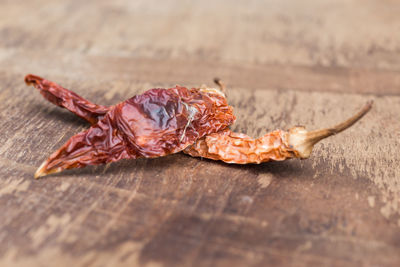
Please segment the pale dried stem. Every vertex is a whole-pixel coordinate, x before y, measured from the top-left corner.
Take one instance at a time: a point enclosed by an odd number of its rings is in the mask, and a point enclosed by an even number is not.
[[[334,126],[333,127],[319,130],[312,131],[307,133],[307,139],[310,143],[315,144],[321,140],[328,137],[332,135],[334,135],[343,131],[350,127],[363,117],[372,107],[373,102],[372,100],[367,102],[365,106],[356,114],[345,121]]]

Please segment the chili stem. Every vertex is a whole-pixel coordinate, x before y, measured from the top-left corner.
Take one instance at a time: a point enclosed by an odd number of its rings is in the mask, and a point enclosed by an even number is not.
[[[354,124],[364,116],[372,107],[373,101],[368,101],[366,105],[357,113],[353,116],[343,122],[332,127],[313,131],[310,132],[306,131],[304,127],[295,127],[290,130],[288,136],[288,141],[289,145],[296,153],[296,157],[303,158],[308,158],[312,151],[314,145],[323,139],[341,132],[348,128]]]
[[[367,102],[363,108],[356,114],[345,121],[334,126],[330,128],[328,128],[312,131],[307,133],[307,140],[313,144],[315,144],[323,139],[341,132],[345,130],[350,127],[363,117],[372,107],[373,102],[372,100]]]
[[[218,85],[219,86],[221,91],[224,93],[226,92],[226,87],[225,83],[224,83],[218,78],[214,78],[214,83]]]

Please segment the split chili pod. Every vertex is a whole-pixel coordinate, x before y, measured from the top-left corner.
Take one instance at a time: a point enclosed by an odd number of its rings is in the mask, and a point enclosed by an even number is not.
[[[194,143],[198,139],[204,136],[224,129],[235,121],[232,107],[228,105],[225,95],[219,90],[212,88],[194,88],[190,89],[178,86],[167,89],[152,89],[116,105],[109,107],[93,104],[74,93],[54,83],[33,75],[27,75],[25,79],[26,83],[34,85],[47,100],[59,106],[64,107],[90,122],[92,126],[88,129],[73,136],[44,162],[35,173],[35,178],[68,169],[113,162],[123,159],[134,159],[142,157],[151,158],[163,156],[181,151]]]

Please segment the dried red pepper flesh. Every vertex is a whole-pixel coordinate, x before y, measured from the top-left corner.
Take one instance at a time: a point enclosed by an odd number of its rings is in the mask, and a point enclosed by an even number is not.
[[[287,131],[277,130],[266,134],[258,139],[254,139],[244,134],[235,133],[227,129],[206,136],[196,141],[194,145],[187,147],[183,152],[195,157],[201,157],[216,160],[220,160],[229,163],[242,164],[267,162],[272,160],[276,161],[280,161],[291,158],[300,158],[304,159],[309,157],[315,144],[325,138],[338,133],[346,129],[351,126],[365,115],[372,108],[372,101],[366,104],[357,114],[345,121],[331,128],[308,132],[304,127],[295,127]]]
[[[25,76],[25,81],[28,85],[32,85],[37,88],[42,95],[50,102],[58,106],[65,108],[69,110],[78,116],[86,120],[92,124],[95,124],[100,119],[109,111],[111,107],[94,104],[73,92],[69,90],[62,87],[55,83],[34,75],[30,75]]]
[[[69,110],[93,124],[90,128],[72,137],[58,150],[49,157],[39,168],[35,174],[36,178],[49,174],[72,168],[80,168],[89,165],[94,165],[116,161],[122,159],[133,159],[143,157],[158,157],[181,151],[201,137],[224,129],[235,121],[232,107],[228,105],[224,94],[216,88],[195,88],[189,89],[179,86],[167,89],[152,89],[141,95],[135,96],[114,106],[106,107],[93,104],[74,93],[54,83],[33,75],[27,75],[25,79],[26,83],[34,85],[46,99],[53,103]]]

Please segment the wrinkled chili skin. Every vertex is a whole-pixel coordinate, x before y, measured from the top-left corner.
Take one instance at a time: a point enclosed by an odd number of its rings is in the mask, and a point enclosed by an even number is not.
[[[218,131],[225,128],[234,122],[235,118],[231,107],[227,105],[226,99],[218,95],[203,94],[199,89],[189,89],[177,86],[178,87],[167,89],[153,89],[148,91],[142,95],[136,96],[116,106],[113,119],[118,130],[122,132],[124,137],[132,150],[139,154],[142,157],[157,157],[162,156],[180,151],[200,138],[207,134]],[[188,120],[189,116],[193,116],[190,122]]]
[[[81,168],[90,165],[94,165],[117,161],[123,159],[131,158],[134,152],[129,153],[127,149],[127,144],[119,131],[115,127],[111,117],[114,111],[112,109],[103,119],[88,129],[75,135],[71,138],[58,150],[51,155],[47,161],[46,169],[60,171],[64,169]]]
[[[254,139],[242,133],[235,133],[228,129],[226,129],[219,132],[208,135],[196,141],[195,145],[185,148],[184,153],[194,157],[201,157],[216,160],[220,160],[227,163],[242,164],[254,163],[257,164],[270,161],[280,161],[292,158],[297,157],[296,151],[291,148],[287,141],[287,132],[280,130],[276,130],[266,134],[258,139]]]
[[[110,108],[105,106],[94,104],[90,102],[73,92],[55,83],[32,74],[28,74],[25,78],[26,84],[31,85],[38,89],[45,99],[52,103],[56,105],[67,109],[74,113],[80,117],[88,121],[92,124],[94,124],[108,112]]]
[[[339,133],[347,129],[353,125],[369,112],[372,107],[373,101],[368,101],[361,110],[346,120],[332,127],[312,131],[308,131],[302,126],[297,126],[292,128],[288,131],[276,130],[266,134],[258,139],[254,139],[244,134],[233,132],[227,129],[214,133],[208,135],[196,141],[195,144],[185,149],[184,152],[192,156],[224,161],[224,162],[238,164],[259,163],[271,161],[280,161],[292,158],[306,159],[310,156],[315,144],[328,137]]]
[[[51,102],[68,109],[92,123],[90,128],[72,137],[59,150],[52,154],[49,158],[39,169],[46,174],[72,168],[77,168],[104,163],[113,162],[121,159],[146,157],[150,158],[163,156],[181,151],[201,137],[224,129],[235,121],[232,107],[228,105],[227,101],[223,94],[215,92],[209,89],[204,90],[195,88],[189,89],[179,86],[167,89],[152,89],[141,95],[135,96],[114,106],[108,107],[96,105],[65,89],[66,93],[54,84],[28,75],[26,81],[38,88],[44,97]],[[58,88],[52,92],[51,88]],[[67,98],[72,95],[73,100]],[[85,108],[90,105],[90,110]]]

